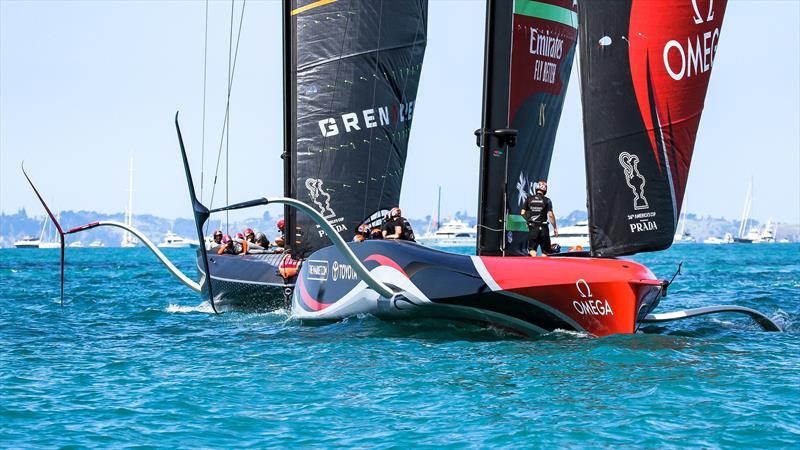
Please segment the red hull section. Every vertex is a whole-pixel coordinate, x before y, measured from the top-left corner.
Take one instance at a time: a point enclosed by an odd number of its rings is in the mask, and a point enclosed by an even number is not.
[[[652,272],[642,265],[627,260],[584,258],[556,258],[548,257],[524,258],[480,257],[487,271],[500,290],[542,303],[568,317],[585,331],[596,336],[635,332],[638,320],[654,308],[661,290],[662,281],[656,279]]]

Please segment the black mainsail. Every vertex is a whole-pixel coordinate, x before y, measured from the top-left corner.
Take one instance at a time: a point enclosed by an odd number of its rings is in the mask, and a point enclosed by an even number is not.
[[[481,158],[478,255],[527,255],[527,224],[519,213],[535,181],[547,179],[556,135],[574,57],[578,23],[575,3],[571,0],[488,1],[484,99],[482,128],[486,131],[508,128],[517,129],[517,144],[512,148],[504,147],[496,136],[485,133]]]
[[[427,0],[291,0],[285,5],[285,119],[286,123],[285,194],[314,206],[346,240],[352,239],[357,227],[365,218],[398,205],[410,131],[426,42],[427,20]],[[287,207],[287,241],[296,257],[303,257],[330,243],[325,234],[310,218]]]
[[[671,245],[680,210],[700,119],[727,2],[723,0],[664,0],[657,2],[646,0],[593,0],[580,3],[582,102],[583,106],[587,185],[592,255],[612,256],[665,249]]]

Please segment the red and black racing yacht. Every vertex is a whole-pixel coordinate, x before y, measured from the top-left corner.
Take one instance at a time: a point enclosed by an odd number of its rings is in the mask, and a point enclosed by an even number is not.
[[[427,32],[426,0],[342,0],[334,1],[288,0],[284,2],[284,198],[262,198],[213,209],[206,208],[196,197],[180,128],[178,133],[199,239],[210,214],[274,203],[286,204],[287,253],[272,257],[207,255],[204,246],[198,252],[201,281],[182,280],[203,295],[217,312],[219,305],[259,304],[274,308],[290,297],[292,316],[305,321],[333,321],[365,313],[392,320],[429,318],[486,325],[525,336],[567,329],[596,336],[634,332],[643,324],[721,312],[747,313],[767,330],[780,330],[769,318],[754,310],[733,306],[717,306],[660,314],[653,312],[666,294],[669,281],[660,279],[644,266],[620,256],[666,249],[672,244],[726,5],[724,0],[687,1],[611,0],[576,2],[572,0],[487,0],[486,36],[482,124],[476,134],[480,152],[479,218],[476,257],[447,253],[408,242],[374,240],[350,242],[359,224],[380,219],[389,208],[398,205]],[[580,41],[580,68],[591,251],[538,257],[527,256],[527,222],[517,213],[537,180],[546,180],[578,37]],[[64,234],[111,223],[97,223],[69,231]]]

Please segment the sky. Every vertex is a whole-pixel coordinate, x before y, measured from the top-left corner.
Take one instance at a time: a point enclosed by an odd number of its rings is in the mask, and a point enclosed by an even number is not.
[[[152,214],[169,218],[192,216],[172,119],[178,111],[198,190],[203,169],[203,200],[208,203],[221,136],[227,88],[231,2],[209,2],[205,145],[203,141],[203,104],[205,1],[0,1],[0,212],[13,213],[24,207],[30,216],[44,214],[20,170],[21,161],[54,209],[93,210],[105,213],[122,212],[127,206],[129,158],[135,156],[133,214]],[[728,4],[687,185],[685,205],[689,213],[732,219],[741,215],[749,179],[754,183],[752,218],[800,224],[800,2],[793,0],[730,0]],[[435,212],[437,188],[442,187],[442,215],[463,211],[476,214],[479,152],[472,132],[480,126],[485,2],[481,0],[430,0],[428,42],[412,127],[401,204],[407,217],[424,217]],[[282,194],[282,89],[280,1],[250,1],[246,4],[231,96],[229,202]],[[549,177],[549,190],[557,215],[586,207],[581,111],[577,73],[573,69]],[[226,193],[223,164],[213,204],[220,207]],[[242,2],[235,1],[234,45]],[[275,205],[269,211],[278,216],[283,209]],[[245,216],[261,215],[250,210]]]

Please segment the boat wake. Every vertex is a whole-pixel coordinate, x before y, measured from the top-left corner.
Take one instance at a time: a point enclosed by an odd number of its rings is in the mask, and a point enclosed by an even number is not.
[[[205,301],[195,306],[191,306],[179,305],[170,303],[165,310],[166,312],[171,313],[193,313],[197,312],[202,313],[208,313],[213,314],[214,310],[213,309],[208,301]]]

